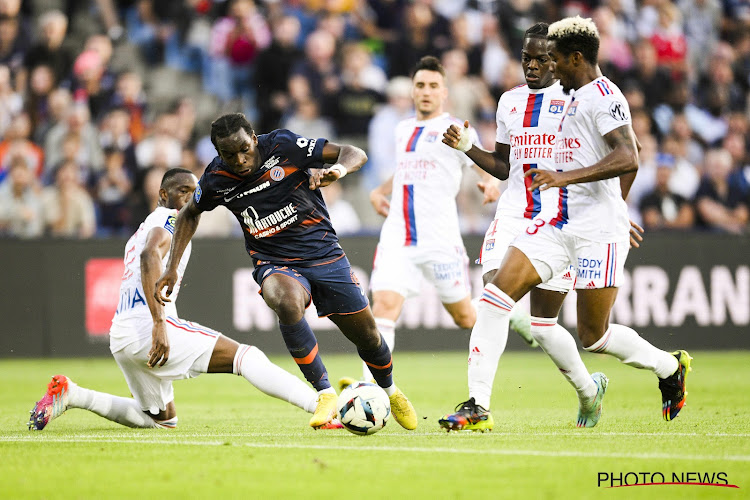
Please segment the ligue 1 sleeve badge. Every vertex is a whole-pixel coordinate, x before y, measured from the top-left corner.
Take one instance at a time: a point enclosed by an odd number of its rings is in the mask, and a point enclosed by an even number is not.
[[[202,191],[200,183],[198,183],[196,189],[194,193],[194,198],[196,203],[199,203],[202,195]]]

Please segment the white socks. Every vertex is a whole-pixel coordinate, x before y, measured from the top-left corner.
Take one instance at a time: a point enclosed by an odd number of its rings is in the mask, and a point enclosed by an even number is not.
[[[590,352],[611,354],[624,363],[637,368],[643,368],[651,370],[660,378],[666,378],[673,374],[679,366],[677,359],[671,354],[655,347],[641,337],[632,329],[624,325],[610,324],[609,328],[595,344],[583,348]]]
[[[499,360],[505,348],[507,342],[510,314],[515,302],[495,285],[489,282],[485,287],[477,308],[477,319],[471,334],[469,347],[470,351],[468,363],[468,375],[469,395],[474,398],[475,402],[486,409],[490,409],[490,402],[494,380]]]
[[[318,394],[304,382],[285,370],[271,362],[262,351],[255,347],[242,344],[237,351],[233,364],[233,373],[242,376],[254,386],[266,394],[290,403],[310,413],[314,413],[317,403]]]
[[[88,410],[107,419],[129,427],[142,428],[175,427],[177,422],[177,417],[168,421],[158,422],[146,414],[134,399],[121,397],[86,389],[69,382],[70,393],[68,403],[69,408],[78,408]]]
[[[392,353],[395,345],[395,322],[389,319],[381,318],[375,318],[376,327],[383,337]],[[367,381],[371,381],[373,377],[367,365],[363,361],[363,376],[362,380]]]
[[[557,324],[557,318],[542,318],[531,316],[531,334],[541,347],[549,356],[563,375],[576,390],[580,399],[588,400],[595,397],[597,393],[597,386],[591,377],[580,356],[576,342],[565,328]]]

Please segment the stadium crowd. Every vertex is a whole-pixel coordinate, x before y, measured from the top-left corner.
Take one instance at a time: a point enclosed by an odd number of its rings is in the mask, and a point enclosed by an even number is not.
[[[649,230],[707,230],[746,234],[750,226],[750,5],[741,0],[171,0],[0,0],[0,235],[14,238],[127,236],[156,206],[160,181],[165,170],[182,165],[199,176],[216,153],[208,135],[210,121],[223,112],[243,111],[259,134],[283,127],[305,136],[362,146],[370,157],[362,171],[325,189],[333,223],[339,234],[377,231],[381,222],[367,202],[367,192],[392,175],[395,123],[413,113],[408,72],[423,55],[437,55],[445,65],[450,94],[447,110],[477,127],[484,147],[493,148],[497,100],[503,92],[524,82],[519,57],[524,30],[531,24],[577,14],[594,18],[601,35],[600,60],[603,72],[623,89],[631,108],[634,129],[641,144],[640,168],[628,200],[632,218]],[[459,203],[464,233],[484,233],[496,207],[482,207],[467,175]],[[239,226],[227,210],[205,212],[196,236],[238,236]]]

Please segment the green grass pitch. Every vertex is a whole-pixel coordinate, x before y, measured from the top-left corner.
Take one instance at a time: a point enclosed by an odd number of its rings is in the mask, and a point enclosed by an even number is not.
[[[391,421],[381,432],[365,438],[341,431],[315,431],[307,427],[308,414],[264,395],[236,376],[208,375],[174,384],[179,423],[177,430],[131,430],[81,410],[71,410],[37,434],[26,430],[27,413],[42,394],[51,375],[62,372],[84,387],[126,396],[129,391],[113,359],[0,361],[0,499],[107,498],[380,499],[615,498],[750,498],[750,352],[694,352],[694,371],[688,376],[688,404],[674,422],[664,422],[655,375],[628,367],[607,356],[583,354],[589,371],[604,371],[610,379],[602,420],[595,429],[575,429],[577,401],[573,391],[542,351],[506,352],[500,363],[493,397],[494,431],[490,433],[444,433],[438,428],[437,419],[466,397],[466,353],[395,353],[396,381],[413,402],[420,416],[419,429],[410,433]],[[611,483],[598,483],[599,473],[624,474],[630,473],[662,473],[669,482],[673,473],[724,473],[727,482],[740,488],[690,485],[666,485],[607,488]],[[344,375],[360,375],[360,363],[354,355],[325,356],[332,382]],[[290,358],[277,356],[271,359],[298,374]]]

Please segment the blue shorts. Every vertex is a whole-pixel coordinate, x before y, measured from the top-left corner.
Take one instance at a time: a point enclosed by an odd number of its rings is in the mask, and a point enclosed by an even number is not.
[[[347,257],[343,256],[336,261],[309,267],[294,267],[287,265],[264,264],[256,267],[253,273],[254,280],[260,285],[262,295],[263,283],[272,274],[282,274],[293,278],[303,286],[310,296],[306,306],[312,301],[315,305],[319,317],[324,317],[334,314],[354,314],[367,308],[369,303],[366,294],[353,272]]]

